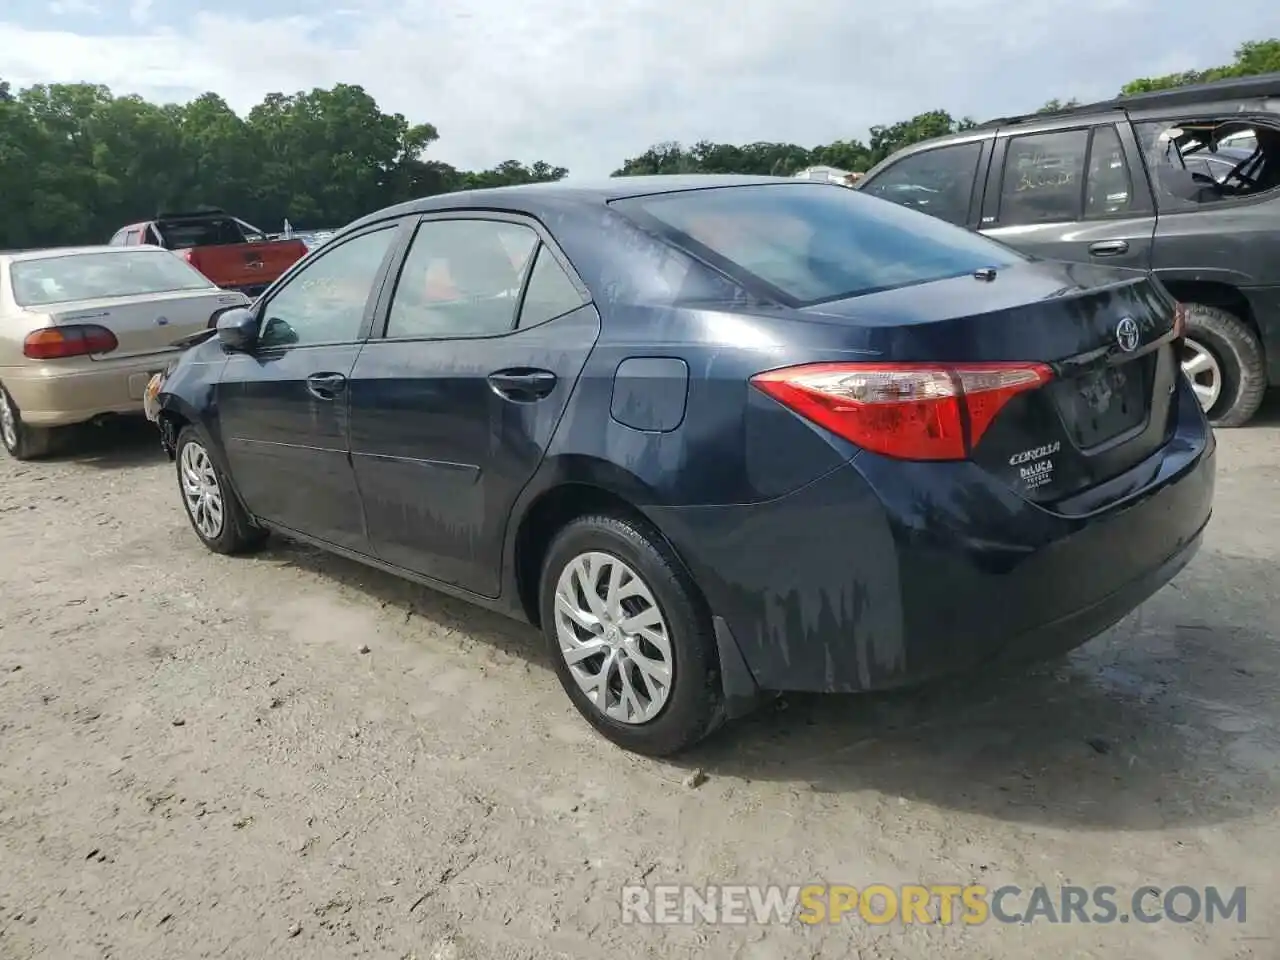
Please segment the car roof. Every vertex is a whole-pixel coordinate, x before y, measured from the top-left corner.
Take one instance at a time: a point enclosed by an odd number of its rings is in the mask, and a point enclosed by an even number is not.
[[[1054,121],[1068,121],[1118,111],[1136,112],[1169,108],[1205,106],[1230,101],[1254,101],[1264,108],[1268,99],[1280,98],[1280,71],[1240,78],[1232,78],[1119,97],[1052,111],[1029,113],[996,118],[955,133],[947,134],[914,143],[895,151],[866,172],[869,177],[894,161],[944,145],[986,139],[1001,129],[1043,123],[1055,126]]]
[[[760,185],[784,185],[818,187],[835,185],[786,177],[708,174],[658,175],[557,181],[453,192],[416,199],[372,213],[343,228],[342,233],[387,218],[409,214],[423,214],[454,209],[492,209],[526,213],[534,216],[570,205],[592,206],[626,198],[706,189]]]
[[[1045,112],[1023,114],[992,119],[972,129],[987,131],[997,127],[1015,125],[1021,123],[1089,115],[1117,110],[1151,110],[1172,107],[1188,107],[1233,100],[1263,100],[1280,96],[1280,72],[1180,86],[1168,89],[1121,96],[1101,101]]]
[[[103,245],[39,248],[19,250],[0,251],[0,256],[11,262],[35,260],[100,253],[123,253],[140,250],[154,250],[163,252],[163,248],[152,245],[134,245],[126,247]]]

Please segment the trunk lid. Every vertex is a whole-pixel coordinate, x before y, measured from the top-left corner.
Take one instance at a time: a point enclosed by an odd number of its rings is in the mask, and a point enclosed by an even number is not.
[[[143,357],[173,353],[175,342],[207,328],[215,313],[249,303],[243,295],[210,288],[197,291],[181,291],[132,297],[106,298],[59,305],[50,316],[53,325],[95,324],[111,330],[120,345],[101,360]]]
[[[1131,471],[1165,444],[1174,430],[1174,393],[1180,371],[1175,352],[1175,302],[1162,286],[1142,272],[1035,260],[1025,264],[804,308],[799,315],[809,321],[858,325],[865,335],[865,345],[881,359],[897,362],[971,363],[1014,361],[1047,363],[1056,374],[1050,383],[1012,398],[970,452],[972,460],[1028,499],[1045,505],[1065,500]],[[1117,499],[1130,491],[1108,491]]]

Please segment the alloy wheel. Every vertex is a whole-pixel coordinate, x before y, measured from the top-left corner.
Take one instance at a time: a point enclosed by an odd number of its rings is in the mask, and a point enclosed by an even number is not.
[[[1202,344],[1188,337],[1183,342],[1181,365],[1203,410],[1208,413],[1218,400],[1222,390],[1222,372],[1220,363],[1211,351]]]
[[[600,551],[580,554],[564,567],[555,590],[555,629],[561,653],[576,684],[603,715],[622,723],[638,726],[655,718],[669,699],[675,666],[667,623],[650,588],[634,569],[617,557]]]
[[[206,449],[199,442],[189,441],[184,445],[181,453],[179,470],[184,502],[190,517],[198,532],[207,540],[214,540],[222,533],[225,517],[223,495],[213,463]]]

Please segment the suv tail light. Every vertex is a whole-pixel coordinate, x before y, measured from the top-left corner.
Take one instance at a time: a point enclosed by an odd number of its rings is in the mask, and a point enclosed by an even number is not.
[[[932,461],[965,459],[999,412],[1013,397],[1051,381],[1053,372],[1045,363],[997,363],[952,365],[934,364],[820,363],[785,368],[758,374],[751,381],[757,388],[796,413],[864,449],[895,458]]]
[[[118,340],[112,331],[99,325],[68,325],[66,326],[41,328],[30,333],[24,338],[23,355],[29,359],[44,360],[109,353],[118,347]]]

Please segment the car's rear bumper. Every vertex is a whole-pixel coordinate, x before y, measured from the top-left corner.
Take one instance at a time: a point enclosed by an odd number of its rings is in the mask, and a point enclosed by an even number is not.
[[[0,370],[0,378],[19,409],[23,421],[31,426],[52,427],[81,423],[109,414],[142,414],[144,389],[151,376],[165,369],[173,355],[160,355],[134,359],[106,360],[68,368],[53,362],[10,367]]]
[[[650,512],[686,560],[716,616],[723,619],[757,687],[768,690],[860,691],[905,685],[1004,658],[1035,659],[1078,646],[1117,622],[1172,578],[1194,556],[1213,507],[1214,441],[1187,390],[1182,390],[1179,432],[1144,468],[1154,473],[1137,492],[1091,516],[1067,517],[1024,500],[970,463],[904,463],[866,453],[800,490],[768,503],[743,506],[659,509]]]

